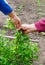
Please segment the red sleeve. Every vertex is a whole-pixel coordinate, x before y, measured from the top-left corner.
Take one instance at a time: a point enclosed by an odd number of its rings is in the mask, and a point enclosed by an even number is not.
[[[45,32],[45,18],[43,19],[42,19],[35,23],[35,25],[36,27],[39,32]]]

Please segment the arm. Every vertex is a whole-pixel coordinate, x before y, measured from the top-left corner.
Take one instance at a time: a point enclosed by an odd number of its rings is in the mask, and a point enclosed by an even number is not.
[[[42,19],[37,22],[30,24],[22,24],[22,28],[24,32],[24,33],[28,33],[37,32],[45,32],[45,19]]]
[[[4,0],[0,0],[0,11],[4,13],[6,15],[7,15],[13,20],[14,24],[14,26],[15,24],[17,29],[18,29],[22,28],[21,27],[20,19],[18,18],[13,10],[8,3]]]
[[[18,15],[17,17],[14,11],[12,11],[12,12],[7,15],[12,19],[12,21],[15,23],[13,24],[17,26],[16,27],[19,31],[21,28],[21,22],[19,18],[18,19]]]

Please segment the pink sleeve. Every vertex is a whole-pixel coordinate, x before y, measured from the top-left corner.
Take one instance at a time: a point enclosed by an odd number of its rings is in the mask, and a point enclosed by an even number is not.
[[[45,18],[43,19],[42,19],[35,23],[35,25],[36,27],[39,32],[45,32]]]

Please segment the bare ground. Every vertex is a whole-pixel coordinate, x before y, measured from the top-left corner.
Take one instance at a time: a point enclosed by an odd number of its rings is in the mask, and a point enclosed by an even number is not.
[[[22,23],[28,23],[30,24],[34,22],[37,22],[39,19],[41,19],[42,17],[45,17],[45,0],[41,0],[41,5],[38,8],[36,0],[7,0],[14,10],[15,12],[18,12],[18,15],[20,18],[22,22]],[[34,40],[39,40],[38,44],[39,44],[40,47],[40,56],[39,56],[39,60],[37,62],[34,62],[34,64],[33,65],[40,65],[41,64],[41,65],[45,65],[45,35],[44,36],[37,32],[34,33],[30,33],[30,37],[31,37],[31,39],[34,39]],[[2,23],[4,23],[4,21],[6,20],[6,18],[8,18],[9,17],[2,14],[0,11],[0,24],[2,25]],[[22,9],[20,8],[19,11],[18,11],[18,8],[19,6],[22,6]],[[23,6],[22,5],[23,5]],[[43,14],[42,14],[43,13]]]

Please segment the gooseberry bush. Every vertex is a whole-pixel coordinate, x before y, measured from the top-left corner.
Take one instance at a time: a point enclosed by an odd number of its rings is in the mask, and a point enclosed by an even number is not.
[[[38,44],[33,42],[32,43],[28,34],[25,34],[21,31],[17,31],[16,29],[16,32],[14,36],[16,38],[12,39],[6,38],[2,36],[0,38],[0,65],[33,65],[33,60],[37,60],[38,58],[38,54],[37,54],[39,50]],[[12,31],[15,30],[13,23],[12,25],[11,22],[12,24],[11,20],[6,21],[8,22],[8,23],[6,27],[12,29]],[[10,24],[10,25],[9,26],[9,24]]]

